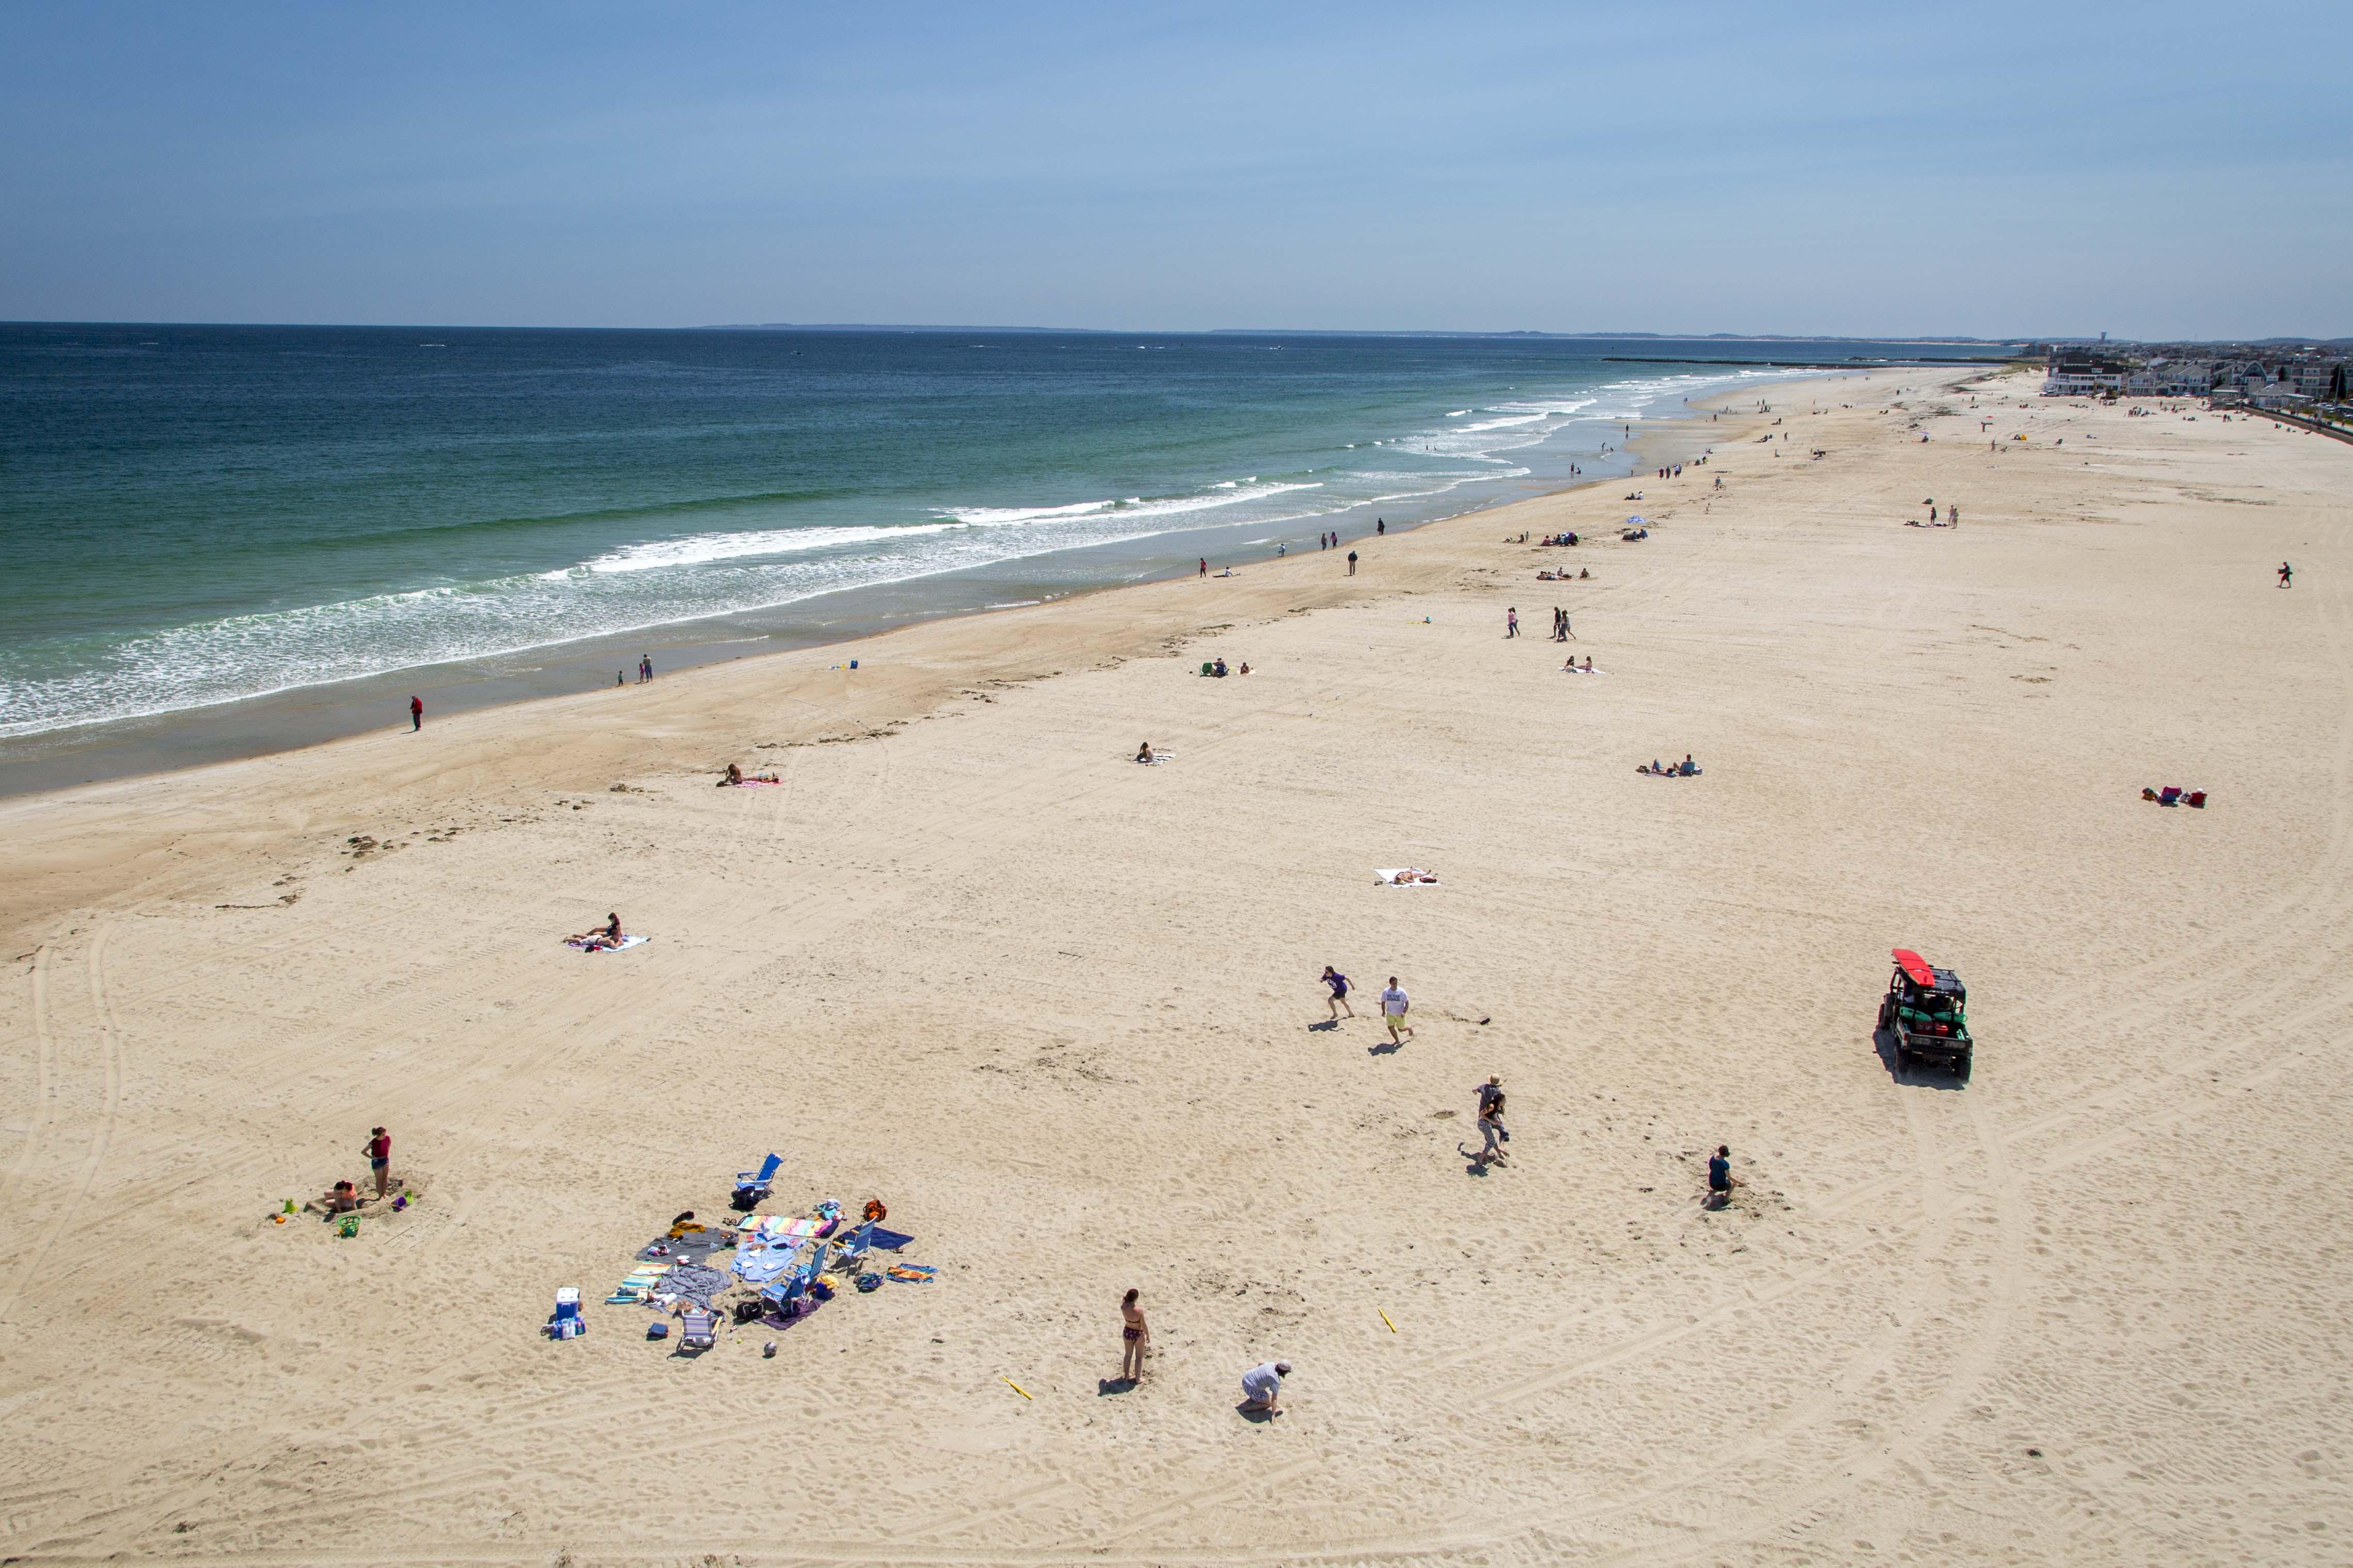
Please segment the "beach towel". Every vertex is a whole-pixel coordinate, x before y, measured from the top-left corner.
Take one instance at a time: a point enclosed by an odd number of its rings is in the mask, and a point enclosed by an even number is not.
[[[690,1300],[708,1309],[712,1300],[729,1284],[727,1276],[719,1270],[684,1264],[673,1268],[660,1284],[661,1294]]]
[[[1440,885],[1437,880],[1416,880],[1401,882],[1398,879],[1411,868],[1376,869],[1375,876],[1381,885],[1401,887],[1425,887]]]
[[[731,1267],[733,1273],[748,1283],[765,1284],[779,1278],[796,1267],[803,1249],[799,1243],[771,1246],[739,1253]]]
[[[628,949],[649,942],[650,937],[643,935],[626,935],[617,945],[586,942],[577,939],[566,939],[565,945],[575,950],[590,953]]]
[[[892,1264],[884,1271],[887,1278],[899,1282],[930,1283],[936,1275],[936,1268],[918,1265]]]
[[[911,1244],[914,1238],[909,1235],[886,1229],[877,1226],[870,1234],[868,1240],[869,1249],[879,1249],[895,1252]]]
[[[666,1235],[656,1237],[635,1255],[640,1259],[652,1260],[666,1258],[680,1262],[702,1263],[712,1253],[735,1247],[737,1240],[735,1234],[715,1228],[686,1233],[673,1240]]]
[[[748,787],[779,785],[785,781],[778,780],[746,777],[730,784],[722,787]]]

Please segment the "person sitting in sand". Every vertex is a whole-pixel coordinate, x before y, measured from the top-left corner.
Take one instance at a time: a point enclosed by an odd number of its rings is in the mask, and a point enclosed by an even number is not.
[[[1585,658],[1581,673],[1594,673],[1591,658],[1589,655]]]
[[[1675,771],[1683,777],[1695,776],[1702,771],[1695,765],[1691,754],[1687,753],[1679,768]]]
[[[608,913],[607,924],[565,939],[569,942],[582,943],[589,947],[616,947],[623,941],[623,932],[617,913]]]
[[[1244,661],[1240,665],[1238,674],[1245,676],[1251,672],[1251,668],[1248,662]]]
[[[1151,743],[1147,741],[1140,744],[1134,760],[1137,763],[1148,765],[1155,762],[1155,756]]]
[[[346,1180],[337,1181],[320,1199],[312,1200],[305,1205],[306,1209],[313,1209],[330,1215],[355,1211],[363,1203],[353,1182]]]
[[[1212,676],[1218,678],[1224,678],[1229,675],[1229,671],[1225,660],[1220,657],[1214,661],[1211,672]]]
[[[731,762],[727,766],[725,775],[719,783],[719,787],[742,785],[748,783],[760,784],[776,784],[781,782],[779,775],[773,772],[746,775],[742,773],[738,764]]]

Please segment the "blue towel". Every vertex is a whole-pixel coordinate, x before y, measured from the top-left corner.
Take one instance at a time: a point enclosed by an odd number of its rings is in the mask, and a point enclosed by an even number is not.
[[[797,1254],[794,1248],[771,1247],[764,1250],[739,1255],[733,1266],[733,1270],[739,1278],[754,1284],[764,1283],[778,1277],[793,1267]]]
[[[870,1247],[886,1250],[896,1251],[912,1243],[914,1238],[911,1236],[876,1226],[871,1231],[869,1240]]]

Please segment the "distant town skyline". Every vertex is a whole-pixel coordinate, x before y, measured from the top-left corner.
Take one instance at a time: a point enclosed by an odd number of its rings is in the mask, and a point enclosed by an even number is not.
[[[1652,331],[1661,335],[2250,342],[2353,335],[2343,258],[2353,250],[2353,114],[2342,93],[2281,85],[2337,79],[2353,58],[2353,7],[2292,1],[2239,14],[2161,0],[2132,10],[2004,5],[1936,12],[1833,3],[1785,17],[1738,7],[1202,5],[1168,13],[1032,5],[892,13],[578,5],[159,8],[34,2],[1,9],[0,319],[657,327],[744,322],[1003,322],[1107,331]]]

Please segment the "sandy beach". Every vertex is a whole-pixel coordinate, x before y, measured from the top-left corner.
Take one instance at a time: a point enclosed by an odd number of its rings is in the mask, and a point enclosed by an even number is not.
[[[2353,447],[2272,425],[2035,399],[2039,376],[1940,367],[1802,383],[1666,439],[1715,443],[1710,463],[1474,514],[1335,551],[956,621],[231,763],[0,802],[0,1552],[12,1561],[228,1563],[2328,1563],[2351,1551],[2343,1205],[2353,861]],[[787,1329],[731,1325],[697,1358],[602,1299],[679,1210],[723,1215],[733,1174],[776,1151],[776,1213],[880,1196],[936,1281],[845,1292]],[[1888,1061],[1873,1025],[1898,945],[1966,978],[1978,1059],[1968,1084]],[[417,1203],[344,1237],[279,1208],[351,1178],[377,1123]],[[1510,1159],[1480,1168],[1473,1088],[1496,1074],[1509,1095]],[[1119,1297],[1135,1287],[1153,1328],[1146,1377],[1120,1385]],[[1237,1413],[1246,1368],[1292,1363],[1273,1421]],[[587,955],[558,944],[612,910],[645,946]],[[589,1333],[556,1343],[539,1332],[560,1287],[582,1287]],[[1413,1000],[1402,1048],[1372,1015],[1391,974]],[[1744,1184],[1722,1213],[1699,1203],[1716,1144]],[[1323,966],[1353,977],[1356,1016],[1328,1026]],[[2143,802],[2144,786],[2207,790],[2202,812]],[[714,790],[730,761],[781,783]],[[1377,886],[1398,866],[1430,868],[1436,887]],[[1577,528],[1575,550],[1501,542]],[[1691,752],[1697,778],[1636,773]]]

